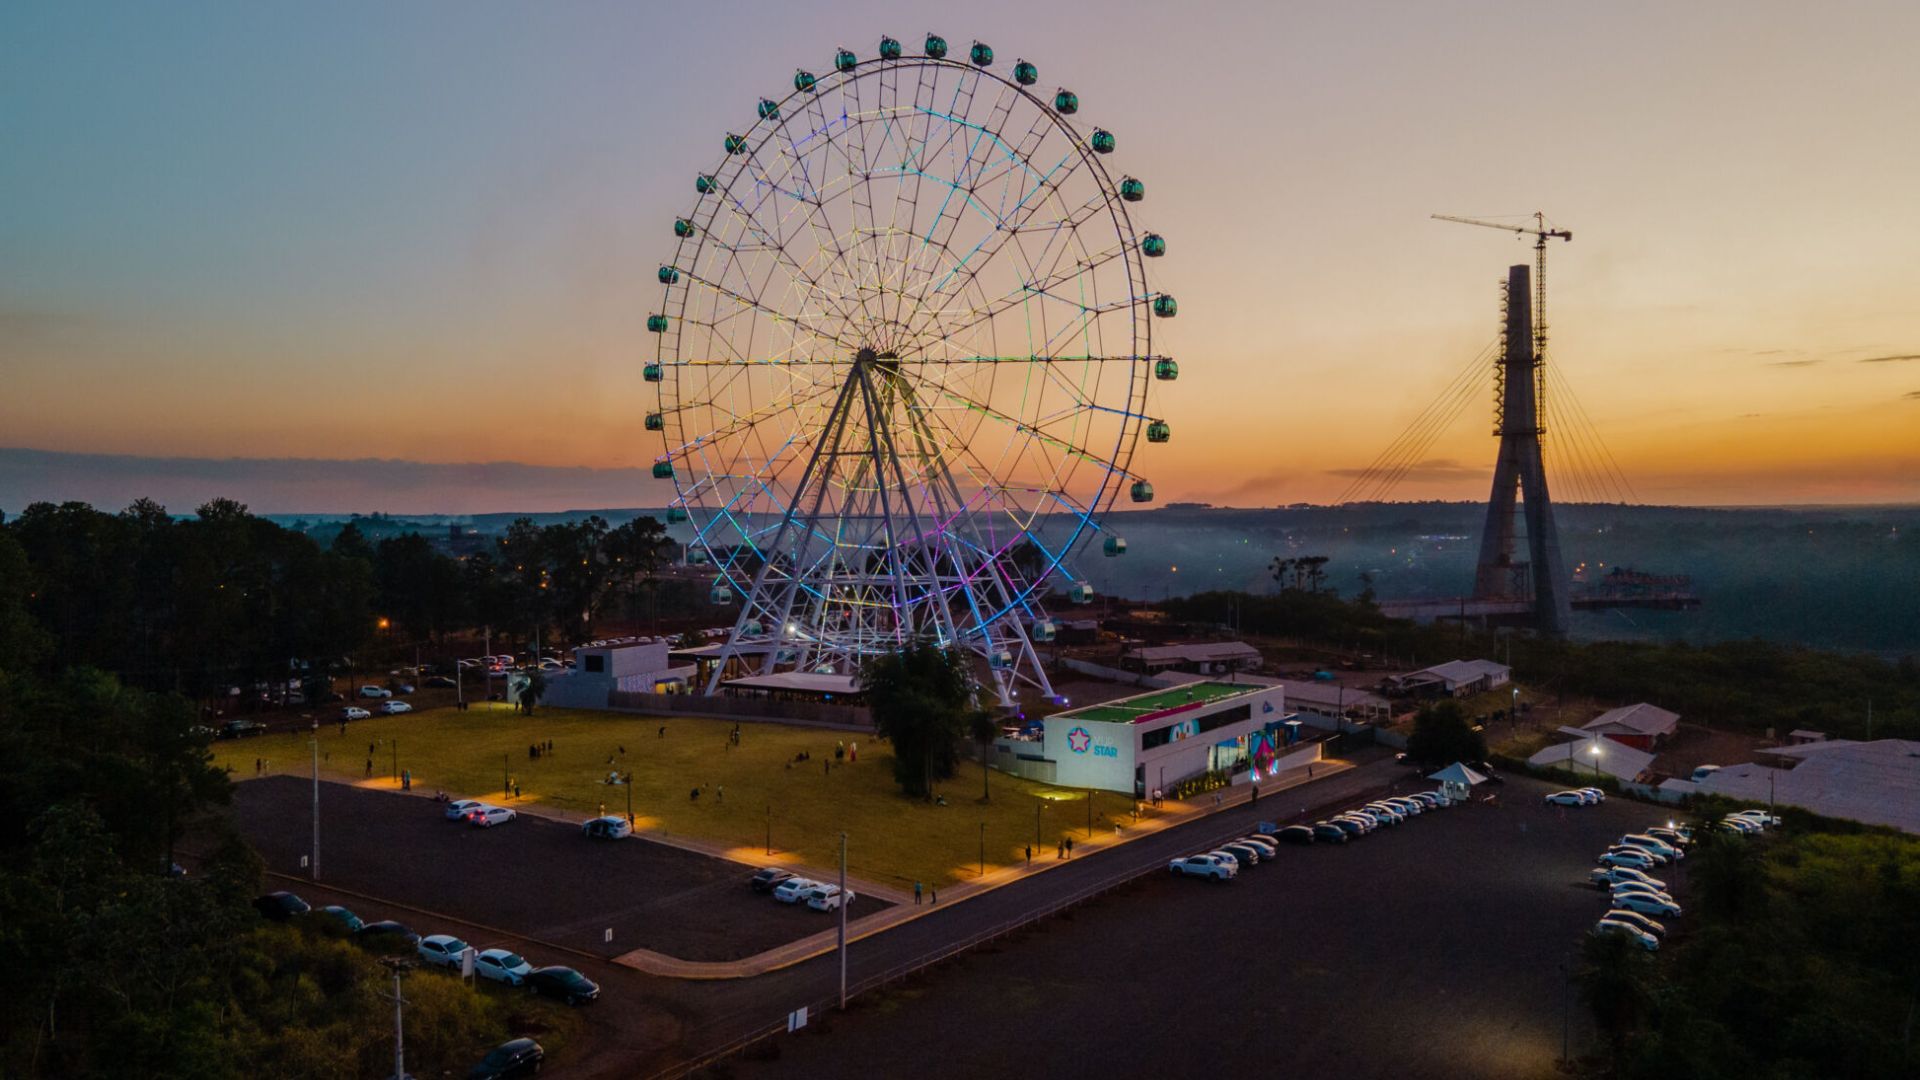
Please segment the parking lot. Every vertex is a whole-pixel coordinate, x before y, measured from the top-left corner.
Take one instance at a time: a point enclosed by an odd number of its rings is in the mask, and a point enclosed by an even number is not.
[[[752,867],[647,840],[588,841],[575,825],[526,816],[486,830],[444,820],[442,806],[428,799],[322,782],[322,881],[329,885],[543,941],[610,957],[641,947],[688,960],[734,960],[832,927],[834,916],[751,893],[746,884]],[[235,821],[272,871],[298,873],[311,845],[311,784],[285,775],[236,785]],[[860,895],[849,908],[849,919],[882,910],[886,903]]]
[[[777,1059],[737,1063],[736,1075],[760,1076],[873,1074],[955,1078],[1021,1072],[1035,1075],[1538,1077],[1552,1074],[1565,1030],[1577,1054],[1590,1037],[1590,1024],[1563,972],[1608,900],[1586,877],[1608,842],[1667,817],[1659,809],[1614,798],[1596,807],[1548,808],[1539,801],[1550,785],[1514,777],[1498,787],[1499,801],[1430,812],[1345,845],[1291,846],[1227,884],[1159,875],[867,1000],[823,1034],[782,1038]],[[1665,866],[1657,872],[1686,903],[1684,870]]]

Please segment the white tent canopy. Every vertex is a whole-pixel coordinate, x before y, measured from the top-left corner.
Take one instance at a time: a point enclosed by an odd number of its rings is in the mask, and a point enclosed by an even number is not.
[[[1456,762],[1444,769],[1429,776],[1428,779],[1444,783],[1457,784],[1469,787],[1485,782],[1487,778],[1460,762]]]

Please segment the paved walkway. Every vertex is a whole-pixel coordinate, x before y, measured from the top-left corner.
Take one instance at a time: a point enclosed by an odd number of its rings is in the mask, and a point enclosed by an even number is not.
[[[1251,785],[1241,785],[1186,802],[1168,802],[1134,825],[1113,835],[1076,841],[1071,860],[1035,858],[1033,862],[997,868],[978,880],[949,886],[943,898],[936,889],[931,898],[939,902],[913,904],[909,895],[896,900],[894,906],[848,923],[846,930],[848,943],[876,935],[932,913],[1084,858],[1203,818],[1219,811],[1251,804],[1256,799]],[[835,950],[838,932],[829,929],[743,959],[728,961],[689,961],[641,948],[615,957],[614,962],[654,975],[686,979],[744,979],[785,968]],[[1320,761],[1310,771],[1298,768],[1288,776],[1260,784],[1260,798],[1272,799],[1288,789],[1341,774],[1354,766],[1347,761]],[[823,880],[832,880],[836,871],[813,871]],[[1276,803],[1276,817],[1285,813]]]

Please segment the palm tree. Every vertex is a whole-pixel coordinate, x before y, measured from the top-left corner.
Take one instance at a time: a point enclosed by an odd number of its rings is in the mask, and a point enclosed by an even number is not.
[[[992,743],[998,732],[998,726],[993,717],[988,711],[975,709],[968,718],[970,734],[979,747],[979,758],[983,774],[983,791],[982,802],[990,802],[990,760]]]
[[[1613,1058],[1617,1061],[1628,1036],[1650,1012],[1652,1004],[1653,963],[1651,954],[1643,950],[1625,934],[1616,932],[1590,935],[1583,944],[1581,966],[1576,977],[1582,999],[1593,1013],[1597,1024],[1610,1041]]]

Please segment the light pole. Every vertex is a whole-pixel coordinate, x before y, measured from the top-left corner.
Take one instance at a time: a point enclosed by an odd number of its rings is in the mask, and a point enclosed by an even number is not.
[[[1035,840],[1034,845],[1036,849],[1042,847],[1041,834],[1041,814],[1045,804],[1043,800],[1036,800],[1035,809]]]
[[[984,845],[985,834],[987,826],[984,821],[980,823],[980,877],[984,877],[985,868]]]
[[[1597,737],[1593,742],[1591,748],[1591,754],[1593,758],[1593,765],[1596,783],[1600,776],[1600,765],[1599,761],[1601,753],[1601,748]]]
[[[766,810],[766,854],[770,856],[774,853],[771,842],[771,804],[768,802]]]
[[[847,987],[846,924],[848,903],[846,897],[846,866],[847,834],[843,831],[840,836],[839,896],[836,947],[839,957],[839,996],[840,1010],[845,1012],[847,1001]]]
[[[508,754],[503,753],[503,801],[510,797],[510,760]]]
[[[319,881],[320,843],[319,781],[318,771],[319,757],[317,730],[319,725],[317,717],[312,721],[312,735],[311,739],[312,757],[312,851],[310,864],[311,880]]]
[[[401,980],[403,972],[415,965],[413,960],[389,957],[383,960],[390,968],[393,974],[394,988],[391,997],[394,1003],[394,1023],[395,1027],[394,1066],[393,1080],[406,1080],[407,1076],[404,1063],[404,1029],[403,1008],[406,1003],[401,993]]]

